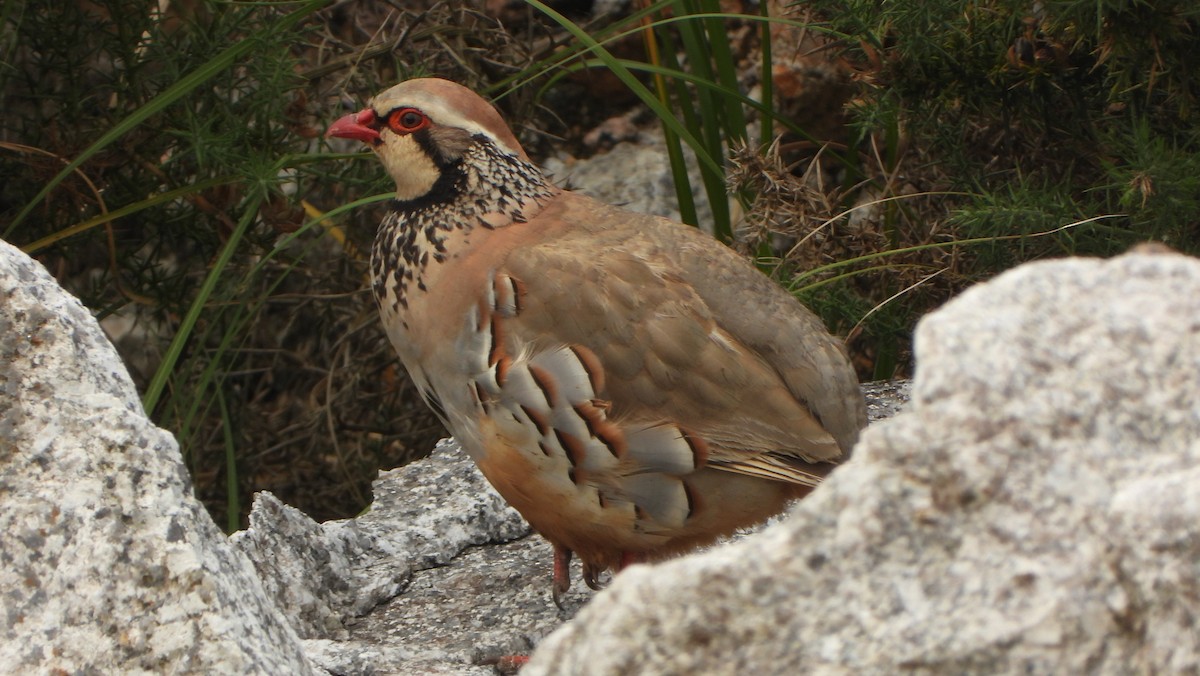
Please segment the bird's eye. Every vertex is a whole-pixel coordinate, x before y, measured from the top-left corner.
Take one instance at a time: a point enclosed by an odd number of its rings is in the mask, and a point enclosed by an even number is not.
[[[410,134],[420,130],[428,126],[430,122],[429,118],[417,109],[411,108],[403,108],[393,111],[388,117],[388,125],[390,129],[398,134]]]

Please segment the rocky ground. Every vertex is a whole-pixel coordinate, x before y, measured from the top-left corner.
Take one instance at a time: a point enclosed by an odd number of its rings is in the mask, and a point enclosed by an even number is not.
[[[24,672],[137,673],[489,673],[488,658],[534,649],[528,674],[893,672],[1188,673],[1199,671],[1200,487],[1200,260],[1148,249],[1110,260],[1068,259],[1024,266],[969,291],[923,321],[916,336],[918,369],[905,410],[869,428],[849,461],[784,518],[763,531],[681,560],[629,569],[598,595],[576,589],[561,612],[548,600],[549,550],[487,486],[460,452],[444,444],[428,459],[380,476],[372,510],[354,519],[317,524],[268,495],[259,496],[250,529],[230,539],[220,533],[192,493],[173,437],[146,420],[125,369],[89,313],[37,264],[6,244],[0,244],[0,529],[0,591],[6,600],[0,623],[0,663]]]

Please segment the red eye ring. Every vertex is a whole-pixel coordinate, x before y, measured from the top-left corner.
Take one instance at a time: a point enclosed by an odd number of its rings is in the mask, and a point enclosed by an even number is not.
[[[425,114],[415,108],[407,107],[397,109],[388,114],[387,121],[388,127],[394,132],[401,135],[414,133],[429,126],[430,120]]]

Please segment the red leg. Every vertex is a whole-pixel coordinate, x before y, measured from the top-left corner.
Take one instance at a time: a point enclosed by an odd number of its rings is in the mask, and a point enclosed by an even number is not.
[[[506,655],[497,659],[495,665],[497,670],[502,674],[515,674],[530,660],[529,656],[525,655]]]
[[[570,562],[572,558],[572,551],[559,545],[554,545],[553,581],[552,588],[552,594],[555,605],[562,609],[561,598],[569,589],[571,584],[570,575]]]

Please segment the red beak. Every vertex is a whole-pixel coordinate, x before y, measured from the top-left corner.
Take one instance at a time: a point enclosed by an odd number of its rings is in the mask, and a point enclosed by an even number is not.
[[[361,141],[370,145],[377,145],[380,141],[380,135],[377,129],[378,125],[374,111],[368,108],[356,113],[349,114],[338,119],[329,127],[326,133],[326,138],[333,137],[353,139]]]

